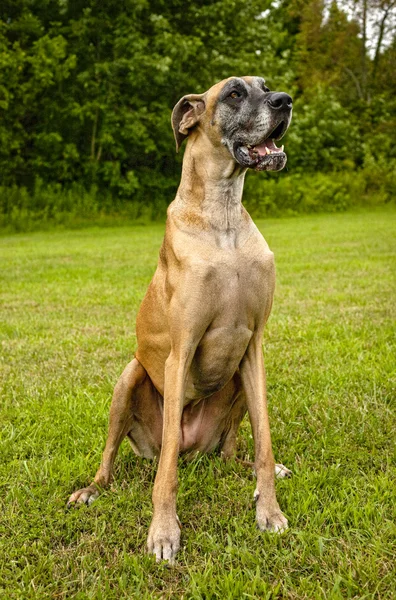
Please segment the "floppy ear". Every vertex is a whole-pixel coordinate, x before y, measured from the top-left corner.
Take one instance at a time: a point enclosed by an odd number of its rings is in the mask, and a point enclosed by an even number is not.
[[[195,126],[199,119],[200,115],[204,112],[205,108],[204,94],[191,94],[183,97],[179,101],[175,106],[172,113],[172,125],[176,142],[176,151],[178,152],[183,141],[188,135],[189,129]]]

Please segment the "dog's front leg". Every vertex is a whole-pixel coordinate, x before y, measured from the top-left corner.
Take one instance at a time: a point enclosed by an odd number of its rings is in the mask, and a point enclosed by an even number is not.
[[[276,499],[275,486],[275,466],[271,442],[266,393],[266,383],[264,363],[261,345],[261,335],[256,333],[249,344],[248,348],[240,368],[242,383],[245,392],[255,445],[255,468],[257,479],[257,485],[254,495],[256,503],[256,516],[257,524],[260,530],[280,531],[287,528],[287,521],[280,509]]]
[[[163,559],[168,560],[172,563],[180,545],[180,526],[176,511],[177,477],[177,465],[180,442],[180,430],[181,420],[184,404],[186,375],[190,366],[193,354],[191,345],[185,344],[180,348],[172,350],[165,364],[165,378],[162,446],[158,469],[155,480],[153,492],[153,501],[154,513],[148,536],[148,551],[155,554],[157,562]]]

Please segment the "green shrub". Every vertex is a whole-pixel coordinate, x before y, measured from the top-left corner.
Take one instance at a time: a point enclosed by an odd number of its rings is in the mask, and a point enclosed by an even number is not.
[[[92,224],[104,224],[108,222],[122,222],[126,220],[150,220],[164,216],[166,209],[166,203],[161,201],[146,205],[142,202],[133,199],[113,197],[110,193],[105,194],[93,186],[88,190],[76,183],[64,189],[58,184],[45,185],[38,179],[32,194],[24,187],[0,187],[0,227],[12,231],[29,231],[39,229],[47,229],[54,226],[77,227]]]
[[[382,205],[394,201],[396,194],[396,161],[375,160],[366,150],[364,168],[357,171],[348,170],[328,173],[283,173],[275,174],[249,173],[246,178],[244,204],[253,217],[295,215],[301,213],[328,212],[340,212],[354,207]],[[100,192],[94,186],[88,190],[76,183],[67,188],[62,188],[59,184],[45,185],[39,180],[31,194],[25,187],[0,187],[0,228],[12,231],[27,231],[61,226],[72,228],[95,224],[118,224],[127,221],[145,221],[165,219],[167,202],[159,190],[145,202],[137,195],[131,198],[122,198]]]
[[[245,205],[252,215],[256,217],[290,215],[302,213],[323,212],[338,212],[359,206],[370,206],[381,205],[394,201],[396,194],[396,161],[385,163],[376,162],[367,155],[364,169],[357,171],[343,171],[339,172],[278,175],[249,174],[246,181],[244,199]]]

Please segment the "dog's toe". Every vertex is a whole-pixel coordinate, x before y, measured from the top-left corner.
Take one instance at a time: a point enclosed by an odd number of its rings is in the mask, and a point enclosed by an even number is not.
[[[280,510],[274,512],[258,511],[257,516],[257,527],[262,531],[281,533],[287,530],[288,526],[288,522],[286,518]]]
[[[275,467],[275,474],[276,478],[288,478],[292,477],[292,471],[285,467],[284,465],[280,464],[276,464]]]
[[[78,490],[71,495],[69,499],[67,504],[67,508],[71,508],[73,506],[80,504],[84,504],[89,505],[96,500],[99,495],[99,492],[95,485],[90,485],[89,487]]]
[[[180,547],[180,527],[177,516],[174,521],[173,519],[161,521],[161,519],[154,519],[150,527],[147,545],[148,552],[155,555],[156,561],[167,560],[169,564],[173,565],[175,561],[175,557]]]

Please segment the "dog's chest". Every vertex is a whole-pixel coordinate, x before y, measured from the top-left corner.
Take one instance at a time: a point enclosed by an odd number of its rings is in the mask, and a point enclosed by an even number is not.
[[[238,259],[219,254],[218,258],[206,270],[206,283],[204,273],[201,273],[202,281],[201,292],[202,300],[208,310],[209,324],[196,350],[187,384],[186,398],[202,397],[221,389],[234,375],[246,351],[254,332],[261,330],[269,314],[274,290],[274,265],[272,253],[267,250],[263,252],[261,250],[249,253],[239,253]]]
[[[238,325],[242,324],[254,328],[254,324],[265,309],[269,299],[273,296],[275,280],[274,260],[272,253],[265,244],[252,244],[245,248],[230,250],[220,249],[207,260],[203,259],[192,261],[192,274],[200,284],[202,295],[212,307],[217,319],[226,323],[234,322]]]

